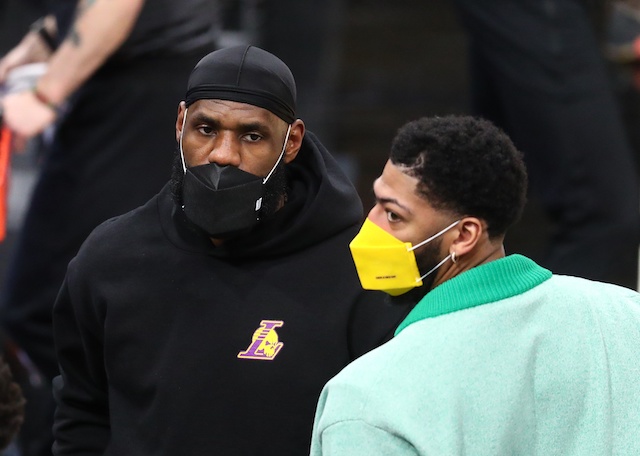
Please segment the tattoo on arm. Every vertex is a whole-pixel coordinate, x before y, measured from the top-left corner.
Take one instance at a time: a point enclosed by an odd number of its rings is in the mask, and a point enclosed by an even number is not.
[[[98,0],[80,0],[77,6],[75,15],[72,26],[69,32],[68,39],[75,47],[79,47],[82,41],[81,36],[77,28],[77,20]]]

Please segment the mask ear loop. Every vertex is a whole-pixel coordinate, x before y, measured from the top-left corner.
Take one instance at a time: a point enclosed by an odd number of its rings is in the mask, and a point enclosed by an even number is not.
[[[461,218],[448,226],[439,232],[427,239],[417,244],[409,249],[407,250],[412,251],[421,246],[424,245],[440,236],[458,224],[461,220]],[[418,282],[422,280],[428,276],[450,259],[455,258],[451,256],[454,254],[450,254],[441,261],[427,273],[421,276],[419,280],[415,280]]]
[[[419,280],[416,280],[416,282],[420,281],[427,277],[441,266],[448,260],[453,256],[450,254],[441,261],[434,267],[428,272],[422,276],[421,276]]]
[[[184,113],[181,132],[180,134],[179,145],[181,161],[183,169],[183,173],[187,174],[186,173],[186,165],[184,157],[183,148],[183,137],[186,120],[187,116],[188,108],[186,108]]]
[[[454,222],[447,227],[442,230],[429,238],[415,245],[408,249],[408,251],[412,251],[430,242],[443,234],[452,228],[456,225],[461,221],[461,219]]]
[[[289,124],[282,150],[280,155],[274,166],[273,166],[271,170],[268,174],[263,180],[263,184],[265,184],[271,176],[280,162],[285,152],[287,143],[290,133],[292,124]]]

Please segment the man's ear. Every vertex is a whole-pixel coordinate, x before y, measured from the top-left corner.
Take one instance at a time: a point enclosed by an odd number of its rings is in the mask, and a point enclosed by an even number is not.
[[[183,100],[179,104],[177,114],[176,124],[175,126],[176,142],[179,142],[182,129],[184,113],[186,108],[186,104]]]
[[[295,159],[302,145],[302,141],[304,137],[305,131],[305,127],[304,122],[300,119],[296,119],[291,125],[291,129],[287,143],[285,147],[285,151],[283,159],[284,163],[289,163]]]
[[[473,251],[485,232],[485,226],[481,220],[475,217],[464,217],[459,223],[456,231],[458,234],[457,238],[452,243],[451,248],[451,252],[455,252],[456,256],[460,257],[472,251]]]

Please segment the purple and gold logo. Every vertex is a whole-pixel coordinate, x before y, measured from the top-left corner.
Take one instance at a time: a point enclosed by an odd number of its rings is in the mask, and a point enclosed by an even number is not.
[[[252,337],[252,342],[246,350],[238,353],[237,357],[243,359],[269,360],[273,360],[282,348],[284,344],[279,342],[278,335],[274,329],[284,325],[284,321],[266,320],[262,320],[259,327],[254,333]]]

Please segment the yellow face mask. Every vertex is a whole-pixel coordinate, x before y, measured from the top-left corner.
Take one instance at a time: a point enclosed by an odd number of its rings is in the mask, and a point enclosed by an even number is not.
[[[393,296],[404,294],[414,288],[422,285],[422,280],[435,271],[452,256],[447,256],[430,271],[421,276],[416,261],[414,250],[430,242],[458,224],[460,220],[453,223],[433,236],[412,247],[411,243],[401,241],[378,226],[367,218],[358,234],[349,245],[362,287],[368,290],[378,290],[383,291]]]

